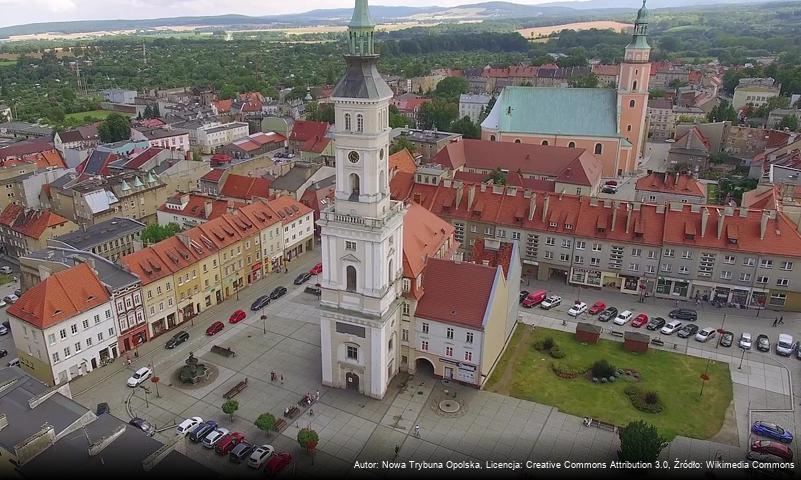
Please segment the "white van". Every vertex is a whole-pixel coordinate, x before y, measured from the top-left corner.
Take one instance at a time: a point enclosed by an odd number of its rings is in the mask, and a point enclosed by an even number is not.
[[[630,321],[634,314],[630,311],[626,310],[618,314],[618,316],[614,319],[613,323],[617,325],[624,325],[628,322]]]
[[[777,354],[784,356],[789,356],[793,353],[794,347],[794,340],[792,336],[787,334],[779,334],[775,349]]]

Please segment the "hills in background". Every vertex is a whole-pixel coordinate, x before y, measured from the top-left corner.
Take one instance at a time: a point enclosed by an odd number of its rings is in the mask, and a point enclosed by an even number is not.
[[[201,16],[130,20],[98,20],[38,23],[0,28],[0,38],[9,36],[38,34],[52,32],[68,34],[126,30],[144,30],[156,28],[198,26],[234,29],[251,28],[285,28],[324,25],[346,25],[352,13],[352,8],[314,10],[302,13],[258,17],[241,15]],[[631,0],[588,0],[569,2],[556,2],[537,5],[525,5],[500,1],[469,4],[453,7],[416,7],[375,5],[370,7],[371,15],[377,23],[396,23],[414,21],[460,21],[497,20],[506,18],[565,17],[578,14],[585,15],[592,11],[629,10],[635,9]],[[699,7],[699,0],[649,0],[648,9],[692,7]],[[701,5],[764,3],[771,0],[700,0]]]

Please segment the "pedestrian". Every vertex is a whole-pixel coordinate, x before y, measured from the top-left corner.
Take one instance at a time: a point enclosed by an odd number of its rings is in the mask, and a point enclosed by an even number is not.
[[[780,316],[778,324],[781,325],[783,324],[783,316]]]
[[[319,390],[317,390],[316,393],[316,401],[319,401],[320,397],[320,395],[321,395]]]
[[[283,384],[284,382],[284,377],[282,373],[280,375],[280,383]]]
[[[396,458],[399,454],[399,449],[400,449],[399,445],[396,444],[394,448],[394,455]]]
[[[420,426],[421,425],[417,424],[414,429],[414,433],[415,437],[419,438],[420,436]]]
[[[271,381],[274,381],[275,379],[275,372],[273,369],[271,372]]]
[[[775,318],[775,319],[772,325],[774,327],[776,327],[778,323],[778,318]]]
[[[313,408],[310,408],[309,411],[309,415],[312,416],[313,416]]]

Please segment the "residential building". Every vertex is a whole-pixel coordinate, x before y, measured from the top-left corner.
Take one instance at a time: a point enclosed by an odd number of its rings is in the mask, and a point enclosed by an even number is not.
[[[198,281],[202,289],[200,293],[192,292],[195,306],[195,312],[198,313],[223,301],[219,249],[199,228],[192,228],[176,236],[190,249],[198,260],[195,264],[197,271]],[[202,305],[198,305],[197,300],[202,300]]]
[[[599,84],[608,88],[616,88],[619,80],[620,65],[616,64],[596,64],[591,66],[592,73],[596,75]]]
[[[598,88],[591,89],[577,88],[506,87],[501,93],[489,115],[482,123],[482,139],[491,141],[525,143],[560,146],[573,145],[594,153],[603,164],[603,177],[612,177],[635,171],[645,145],[647,108],[650,73],[650,47],[646,41],[648,12],[644,4],[637,14],[632,41],[626,46],[624,59],[620,66],[620,79],[617,90]]]
[[[87,150],[95,147],[100,141],[99,135],[97,130],[99,123],[95,123],[68,130],[57,132],[53,140],[55,148],[65,156],[65,150]]]
[[[149,247],[162,261],[172,273],[173,279],[175,301],[177,306],[177,316],[176,325],[179,325],[193,318],[202,311],[202,302],[205,291],[201,291],[203,287],[202,280],[198,275],[198,259],[192,246],[190,237],[183,235],[181,239],[177,236],[170,237]]]
[[[182,193],[178,192],[168,199],[157,211],[158,224],[163,226],[172,223],[176,223],[184,230],[231,212],[240,206],[244,205],[244,202],[222,199],[218,197],[194,193]]]
[[[270,191],[273,196],[289,196],[295,199],[300,199],[308,188],[314,183],[330,177],[335,174],[335,168],[330,166],[325,166],[318,163],[302,162],[295,162],[289,170],[289,171],[273,180],[270,185]]]
[[[305,252],[314,249],[314,213],[312,209],[291,197],[281,196],[267,203],[268,206],[282,222],[283,226],[282,238],[283,238],[284,261],[290,261]]]
[[[44,208],[41,201],[41,193],[43,188],[53,182],[73,171],[69,169],[53,167],[54,168],[19,175],[8,180],[11,187],[11,192],[7,194],[11,200],[28,208],[35,209],[40,209]],[[0,201],[0,203],[4,209],[6,207]]]
[[[801,124],[801,108],[796,108],[794,109],[775,109],[770,112],[767,120],[767,124],[768,128],[774,129],[778,128],[783,119],[788,116],[794,116]]]
[[[14,258],[18,258],[31,252],[40,250],[46,247],[49,239],[77,230],[78,225],[67,219],[49,210],[32,210],[17,204],[9,204],[0,214],[0,245],[4,253]]]
[[[406,140],[413,146],[415,154],[420,156],[422,162],[429,162],[441,150],[449,143],[462,138],[461,134],[431,130],[424,130],[404,128],[400,128],[392,131],[392,136],[393,140],[401,138]]]
[[[207,154],[216,153],[218,149],[234,141],[249,136],[249,127],[247,123],[239,122],[233,122],[216,126],[202,128],[197,131],[198,146],[200,147],[202,153]]]
[[[167,128],[145,129],[142,128],[138,130],[132,130],[132,139],[146,139],[151,147],[158,147],[186,152],[190,151],[189,131],[178,128]]]
[[[120,258],[120,262],[141,281],[141,288],[144,304],[147,323],[147,338],[151,339],[179,325],[175,298],[173,273],[169,266],[156,252],[153,248],[146,248]]]
[[[0,137],[28,139],[29,138],[45,138],[49,140],[53,137],[53,129],[35,124],[23,122],[14,122],[9,120],[4,123],[0,123]],[[0,105],[0,119],[3,119],[3,106]]]
[[[655,98],[648,101],[648,130],[649,138],[654,141],[661,141],[672,137],[675,133],[675,126],[676,120],[673,111],[673,104],[671,100],[666,98]]]
[[[699,204],[706,204],[706,186],[691,175],[679,173],[653,172],[649,170],[646,176],[637,179],[635,186],[635,199],[642,202],[661,204],[673,202]]]
[[[711,153],[711,146],[709,141],[698,128],[692,127],[687,131],[676,139],[675,143],[671,144],[667,159],[668,164],[683,170],[691,169],[695,172],[707,169]]]
[[[137,96],[137,92],[135,90],[117,89],[107,89],[102,92],[105,100],[112,103],[124,104],[133,105]]]
[[[55,273],[25,292],[7,311],[20,365],[26,372],[50,385],[62,384],[90,372],[102,364],[106,359],[118,357],[117,332],[109,293],[88,264],[80,264],[69,269]]]
[[[320,218],[320,212],[334,201],[336,189],[336,176],[334,175],[311,184],[306,190],[300,198],[300,202],[309,207],[313,210],[314,226],[315,236],[319,237],[320,233],[320,228],[317,222]]]
[[[772,78],[768,77],[766,78],[744,78],[740,79],[738,84],[734,91],[734,95],[732,101],[732,106],[736,111],[748,105],[755,107],[759,107],[766,104],[768,99],[780,95],[781,85]]]
[[[230,143],[219,148],[218,151],[229,155],[234,158],[248,158],[267,153],[282,148],[286,147],[286,137],[280,134],[273,132],[259,132],[237,139]]]
[[[271,190],[272,180],[266,178],[243,176],[244,175],[228,174],[218,195],[238,202],[247,201],[251,201],[256,198],[262,198],[266,199],[271,198]]]
[[[490,95],[482,94],[475,95],[461,94],[459,98],[459,118],[469,117],[472,122],[477,124],[482,120],[482,116],[492,97]]]
[[[283,260],[284,256],[283,223],[271,208],[264,202],[260,200],[251,204],[241,207],[239,211],[255,224],[259,230],[259,238],[254,240],[255,247],[261,249],[260,260],[257,264],[256,267],[260,264],[263,276],[275,271],[280,271],[284,264]]]
[[[247,271],[243,256],[245,242],[239,232],[228,223],[223,216],[201,224],[196,228],[203,232],[204,236],[212,241],[219,252],[220,283],[218,284],[220,289],[221,301],[238,295],[238,291],[246,287],[245,278],[242,273]]]
[[[300,154],[303,146],[310,140],[316,138],[325,138],[329,128],[329,124],[325,122],[321,122],[305,120],[299,120],[294,122],[288,139],[288,150],[293,153]]]
[[[5,209],[9,204],[14,203],[24,204],[23,199],[19,197],[14,187],[15,180],[23,176],[32,174],[37,171],[37,166],[35,162],[22,160],[15,158],[11,158],[0,161],[0,208]]]
[[[410,123],[413,128],[417,128],[420,117],[420,113],[423,105],[433,102],[432,98],[419,95],[412,93],[404,93],[393,98],[391,102],[392,105],[397,108],[399,114],[406,118]]]
[[[333,166],[334,160],[335,146],[333,141],[327,137],[318,137],[316,136],[308,140],[301,146],[301,154],[300,158],[302,161],[319,163],[328,166]]]
[[[147,227],[144,223],[125,217],[115,217],[108,220],[80,228],[70,233],[53,238],[47,243],[52,246],[70,247],[74,249],[87,251],[98,255],[115,263],[121,257],[129,254],[142,248],[141,232]]]
[[[199,180],[211,170],[208,163],[190,160],[186,158],[185,153],[180,150],[174,150],[161,147],[149,147],[128,157],[110,163],[108,167],[110,174],[115,174],[123,172],[129,172],[152,173],[165,183],[167,192],[196,190]]]
[[[210,172],[206,173],[198,182],[199,191],[204,194],[213,195],[219,195],[226,180],[228,175],[230,174],[230,170],[222,168],[213,168]]]
[[[676,123],[687,123],[696,124],[706,122],[706,112],[699,107],[693,106],[684,106],[678,105],[673,107],[673,113]]]

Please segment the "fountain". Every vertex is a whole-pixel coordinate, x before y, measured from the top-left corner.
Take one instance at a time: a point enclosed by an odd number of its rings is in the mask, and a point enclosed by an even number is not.
[[[186,361],[186,365],[179,370],[178,376],[181,382],[187,384],[196,384],[201,381],[205,381],[209,374],[209,370],[205,364],[201,364],[198,359],[194,357],[193,352],[190,352],[189,356]]]

